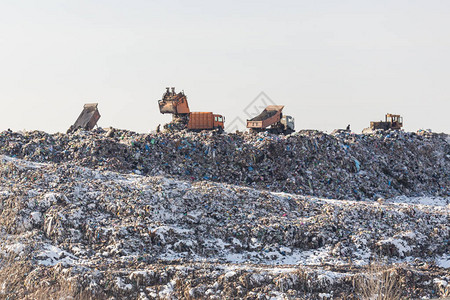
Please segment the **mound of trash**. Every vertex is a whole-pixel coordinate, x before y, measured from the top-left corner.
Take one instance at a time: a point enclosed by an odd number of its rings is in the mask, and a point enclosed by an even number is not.
[[[282,193],[204,180],[189,180],[110,171],[106,159],[116,168],[130,170],[129,162],[121,159],[138,154],[137,135],[117,141],[105,138],[96,133],[85,136],[79,134],[70,137],[65,155],[74,156],[72,160],[57,156],[58,143],[42,140],[41,145],[53,145],[53,151],[46,148],[34,157],[42,161],[61,159],[59,163],[41,163],[4,156],[0,158],[0,290],[0,298],[36,298],[43,293],[77,297],[145,299],[207,298],[212,299],[248,298],[253,299],[289,298],[308,299],[358,299],[370,280],[379,275],[394,281],[397,291],[407,298],[444,296],[450,293],[448,269],[450,265],[449,198],[437,197],[400,197],[376,201],[333,200],[289,193]],[[111,145],[111,149],[132,152],[112,157],[92,154],[107,150],[105,145]],[[212,140],[231,138],[219,134]],[[33,145],[21,145],[31,152]],[[369,265],[380,265],[374,272]],[[173,154],[183,149],[173,148]]]
[[[49,134],[37,131],[16,133],[8,131],[0,133],[0,154],[40,162],[70,162],[90,168],[149,175],[170,176],[191,181],[211,181],[241,185],[268,190],[337,199],[356,200],[386,198],[397,196],[450,196],[450,141],[448,135],[425,132],[379,131],[369,134],[357,134],[341,131],[331,135],[316,131],[304,131],[286,136],[271,135],[266,133],[255,135],[245,134],[219,134],[211,132],[194,133],[188,132],[167,132],[147,134],[139,134],[128,131],[111,129],[107,132],[101,128],[91,132],[79,131],[72,134]]]

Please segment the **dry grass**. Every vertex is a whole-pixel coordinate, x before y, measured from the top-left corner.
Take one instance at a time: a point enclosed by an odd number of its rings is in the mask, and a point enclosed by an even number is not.
[[[11,257],[6,260],[0,261],[3,266],[0,270],[0,299],[24,299],[43,300],[51,299],[78,300],[105,299],[105,295],[94,295],[89,291],[84,290],[68,281],[63,279],[55,273],[52,268],[44,268],[36,272],[30,263],[21,261],[16,261],[14,257]]]
[[[363,299],[372,300],[394,300],[401,299],[402,289],[399,275],[396,268],[390,268],[384,267],[379,264],[372,264],[366,273],[355,276],[353,284],[358,293]]]
[[[443,298],[446,299],[450,299],[450,284],[444,285],[438,284],[437,287],[438,291],[438,295]]]
[[[18,299],[20,295],[26,295],[26,288],[24,285],[26,274],[32,271],[31,265],[24,263],[14,262],[14,257],[11,257],[5,260],[2,260],[1,264],[4,265],[0,270],[0,299]]]

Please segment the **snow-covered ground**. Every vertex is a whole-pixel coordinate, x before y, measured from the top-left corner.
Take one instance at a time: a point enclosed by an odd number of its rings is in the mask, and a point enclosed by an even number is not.
[[[182,284],[172,277],[190,273],[183,267],[212,272],[212,277],[228,282],[236,282],[245,274],[254,285],[277,281],[273,288],[278,294],[273,297],[285,297],[288,289],[293,289],[301,276],[313,276],[317,287],[344,285],[348,272],[375,262],[389,266],[404,264],[410,266],[430,265],[448,270],[450,266],[449,239],[449,198],[399,197],[382,201],[356,201],[327,199],[284,193],[278,193],[227,184],[202,181],[192,182],[163,177],[154,177],[95,170],[65,163],[60,165],[35,163],[3,156],[0,165],[2,172],[0,188],[0,240],[0,256],[5,257],[13,253],[18,258],[44,268],[64,268],[68,270],[96,270],[112,280],[114,288],[125,293],[142,293],[147,296],[172,297]],[[167,275],[159,288],[137,289],[135,281],[163,276],[162,265],[176,264],[182,269],[174,269],[171,276]],[[190,291],[192,298],[201,293],[217,294],[219,287],[212,284],[209,289]],[[153,273],[139,274],[138,263],[159,268]],[[439,283],[448,282],[450,277],[436,277]],[[320,297],[331,298],[330,289]],[[97,285],[101,282],[95,276],[90,279]],[[115,272],[108,273],[109,265]]]
[[[435,206],[447,206],[447,210],[448,209],[450,202],[450,197],[428,197],[430,196],[424,197],[412,197],[400,196],[398,197],[393,198],[386,200],[389,202],[393,203],[414,204],[424,205]]]

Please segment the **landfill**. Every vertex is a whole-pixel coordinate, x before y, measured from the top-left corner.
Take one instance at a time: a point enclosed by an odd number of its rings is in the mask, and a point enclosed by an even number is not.
[[[379,131],[372,134],[354,134],[343,131],[331,135],[311,130],[285,136],[262,133],[258,135],[242,134],[218,134],[214,132],[170,132],[143,134],[122,130],[107,131],[100,129],[92,132],[78,131],[73,134],[49,134],[37,131],[20,133],[6,131],[0,134],[0,154],[40,162],[72,162],[85,167],[155,176],[160,175],[177,177],[192,181],[204,180],[248,186],[267,190],[338,199],[373,200],[404,195],[409,196],[450,196],[450,147],[448,135],[425,132]]]
[[[450,178],[450,140],[448,135],[425,132],[380,131],[361,135],[340,131],[331,135],[316,131],[304,131],[286,136],[265,134],[260,135],[176,132],[138,134],[130,131],[97,129],[91,132],[79,130],[71,134],[49,134],[42,132],[1,132],[0,138],[0,299],[36,299],[44,295],[56,299],[363,299],[372,279],[387,275],[388,283],[394,283],[403,299],[431,299],[450,296]]]

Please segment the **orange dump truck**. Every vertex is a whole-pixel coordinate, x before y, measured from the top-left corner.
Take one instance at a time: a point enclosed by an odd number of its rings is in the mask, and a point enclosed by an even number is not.
[[[164,126],[165,128],[169,128],[177,130],[181,130],[186,129],[194,131],[219,129],[218,130],[223,132],[225,119],[222,115],[214,114],[211,112],[190,112],[187,97],[183,92],[176,93],[174,87],[171,88],[167,87],[162,99],[158,101],[160,111],[163,115],[167,113],[172,114],[172,122]]]
[[[218,129],[223,132],[224,126],[224,118],[222,115],[214,114],[211,112],[191,112],[189,115],[188,130],[203,130]]]
[[[251,119],[247,120],[247,128],[249,128],[252,133],[267,131],[278,134],[280,133],[289,134],[294,132],[294,119],[290,116],[283,115],[282,111],[284,107],[283,105],[269,105],[264,109],[262,113],[255,117]]]

